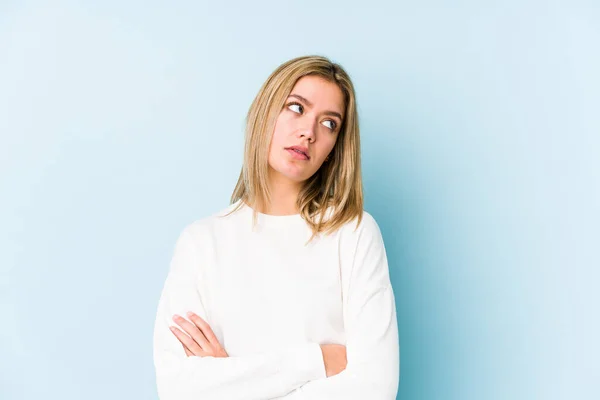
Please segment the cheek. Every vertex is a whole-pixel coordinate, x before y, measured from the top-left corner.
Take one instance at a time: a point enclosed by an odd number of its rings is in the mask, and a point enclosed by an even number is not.
[[[290,132],[293,132],[293,128],[291,122],[288,118],[286,118],[285,114],[281,114],[278,118],[275,124],[272,135],[271,140],[270,150],[279,148],[280,149],[290,144],[289,143],[288,137]]]
[[[325,144],[324,142],[323,151],[323,158],[324,158],[329,154],[330,154],[335,146],[336,142],[336,138],[334,137],[330,137]]]
[[[276,126],[274,129],[271,140],[272,145],[273,144],[282,142],[281,141],[282,133],[281,126]]]
[[[283,115],[280,115],[276,121],[273,131],[271,142],[281,142],[282,137],[285,133],[286,127],[286,123],[285,119]]]

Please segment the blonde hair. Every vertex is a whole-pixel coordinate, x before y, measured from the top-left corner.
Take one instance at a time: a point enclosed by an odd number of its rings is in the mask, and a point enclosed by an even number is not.
[[[357,226],[361,223],[363,212],[363,193],[361,173],[359,127],[354,87],[349,76],[341,66],[322,56],[310,55],[295,58],[281,64],[268,78],[263,84],[251,105],[246,118],[244,161],[237,183],[231,197],[231,205],[240,200],[240,204],[227,215],[239,209],[245,203],[253,206],[253,224],[256,224],[257,212],[255,208],[269,203],[271,196],[268,184],[268,153],[276,121],[291,91],[298,80],[307,75],[319,76],[338,85],[344,96],[345,107],[344,120],[332,151],[328,160],[305,182],[298,196],[297,203],[301,215],[310,227],[313,233],[309,241],[322,232],[326,234],[334,232],[344,224],[358,217]]]

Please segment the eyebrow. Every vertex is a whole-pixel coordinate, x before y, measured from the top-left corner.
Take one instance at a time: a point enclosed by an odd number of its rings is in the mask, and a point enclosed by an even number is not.
[[[313,105],[310,101],[303,97],[297,94],[290,94],[289,97],[294,97],[300,100],[306,104],[310,107],[314,106]],[[324,114],[326,115],[335,116],[341,120],[342,122],[343,120],[343,119],[340,113],[332,111],[325,111]]]

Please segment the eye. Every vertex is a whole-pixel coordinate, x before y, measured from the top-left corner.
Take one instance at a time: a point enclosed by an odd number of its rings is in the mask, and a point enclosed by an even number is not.
[[[291,102],[287,104],[287,108],[296,113],[302,114],[303,112],[304,106],[299,103],[295,102]],[[332,124],[328,127],[331,131],[335,131],[337,124],[334,120],[327,120],[324,122],[329,122]]]
[[[324,122],[330,122],[331,124],[331,126],[329,126],[329,129],[333,131],[336,129],[337,125],[335,121],[331,120],[327,120]]]
[[[300,109],[299,113],[302,113],[303,107],[301,104],[294,102],[288,104],[288,109],[292,110],[294,112],[299,112],[293,110],[292,107],[296,107]]]

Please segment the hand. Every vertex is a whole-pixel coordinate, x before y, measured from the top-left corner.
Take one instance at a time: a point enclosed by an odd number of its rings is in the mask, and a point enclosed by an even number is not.
[[[228,357],[228,355],[216,337],[210,326],[201,318],[192,312],[188,312],[188,316],[193,323],[192,323],[177,315],[173,316],[173,320],[184,329],[186,333],[173,326],[170,327],[171,330],[183,345],[185,352],[187,356],[195,356],[204,357],[208,356],[219,357]]]
[[[327,377],[331,376],[336,375],[346,369],[347,362],[346,353],[346,346],[342,345],[334,344],[320,344],[321,348]]]

